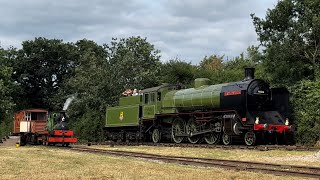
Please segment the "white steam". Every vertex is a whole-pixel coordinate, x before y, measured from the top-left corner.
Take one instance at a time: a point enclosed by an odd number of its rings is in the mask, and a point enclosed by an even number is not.
[[[63,111],[67,110],[72,101],[75,99],[75,96],[72,96],[68,98],[64,104],[63,110],[65,110]]]

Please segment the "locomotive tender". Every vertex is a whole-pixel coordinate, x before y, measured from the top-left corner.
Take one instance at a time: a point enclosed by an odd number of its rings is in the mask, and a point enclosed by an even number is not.
[[[106,139],[113,140],[129,141],[134,140],[146,140],[150,139],[155,143],[165,140],[171,139],[174,143],[180,143],[187,139],[190,143],[198,143],[204,141],[209,144],[214,144],[218,143],[222,140],[223,144],[229,145],[235,140],[239,140],[244,141],[246,145],[254,145],[258,143],[274,142],[281,143],[294,130],[287,119],[288,113],[288,91],[283,88],[270,88],[268,84],[264,81],[259,79],[254,79],[254,68],[245,68],[245,78],[243,81],[221,84],[209,85],[209,79],[205,78],[199,78],[195,80],[194,88],[184,89],[179,89],[179,86],[167,84],[142,90],[142,94],[135,96],[120,97],[119,106],[113,107],[108,107],[106,113]]]

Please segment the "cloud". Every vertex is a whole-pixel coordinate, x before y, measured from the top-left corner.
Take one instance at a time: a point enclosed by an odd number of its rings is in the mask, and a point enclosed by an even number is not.
[[[178,0],[161,0],[157,1],[139,0],[128,0],[124,1],[112,0],[90,0],[92,1],[78,0],[52,1],[46,0],[9,0],[11,1],[0,1],[0,16],[3,17],[0,21],[0,40],[2,48],[12,45],[16,47],[21,47],[21,42],[25,40],[29,40],[40,36],[50,38],[57,38],[66,41],[76,41],[84,38],[91,39],[99,43],[109,43],[112,37],[123,37],[138,36],[147,37],[149,42],[153,43],[157,49],[161,49],[162,61],[177,57],[195,64],[199,62],[205,55],[217,54],[232,57],[236,56],[245,51],[248,46],[253,44],[257,44],[256,37],[250,16],[250,13],[255,13],[260,16],[264,15],[267,8],[272,8],[276,1],[261,0],[245,0],[241,1],[221,0],[217,1],[207,0],[186,0],[182,1]]]

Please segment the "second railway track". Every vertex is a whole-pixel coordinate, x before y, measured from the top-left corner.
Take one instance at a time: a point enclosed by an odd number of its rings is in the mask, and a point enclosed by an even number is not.
[[[214,159],[206,158],[183,157],[181,156],[167,156],[137,152],[122,151],[116,150],[107,150],[90,148],[82,147],[73,147],[69,149],[73,151],[83,152],[103,154],[136,158],[140,158],[149,160],[153,160],[170,163],[175,163],[185,165],[197,166],[208,167],[215,167],[228,169],[248,171],[259,172],[276,175],[281,175],[296,176],[314,178],[320,179],[320,168],[316,167],[304,166],[289,165],[275,164],[256,162],[229,160]]]

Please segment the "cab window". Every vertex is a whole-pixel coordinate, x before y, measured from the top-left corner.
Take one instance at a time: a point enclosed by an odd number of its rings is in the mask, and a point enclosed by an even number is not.
[[[150,103],[151,101],[151,103],[155,101],[155,93],[151,93]]]
[[[161,92],[158,92],[157,95],[157,101],[161,101]]]
[[[145,94],[145,96],[144,100],[145,104],[147,104],[149,100],[149,94]]]

